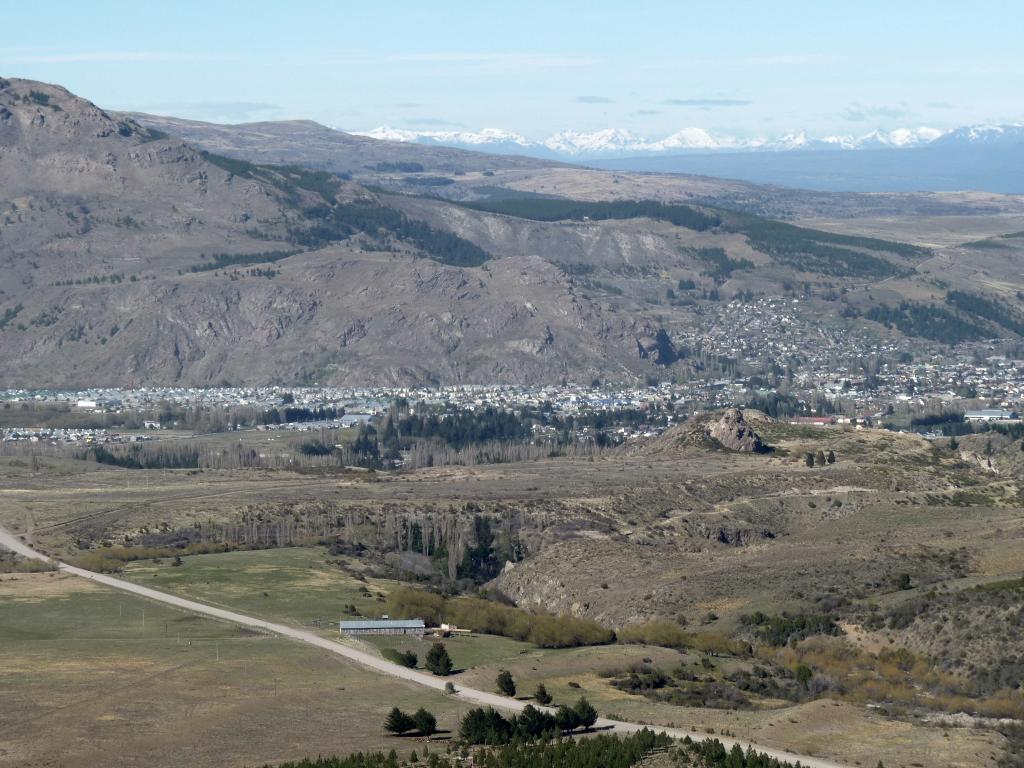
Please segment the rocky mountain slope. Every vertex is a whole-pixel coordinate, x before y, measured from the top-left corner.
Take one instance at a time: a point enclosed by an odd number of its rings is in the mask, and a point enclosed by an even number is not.
[[[798,284],[810,313],[881,336],[916,331],[891,308],[908,296],[942,305],[945,290],[982,285],[999,295],[991,307],[967,297],[941,312],[967,320],[974,336],[1018,333],[1011,299],[1022,280],[1012,277],[1021,239],[1000,239],[997,248],[979,246],[970,259],[939,260],[929,248],[785,225],[725,207],[722,197],[754,204],[756,188],[710,179],[665,180],[556,167],[531,167],[513,158],[491,172],[487,155],[434,155],[435,166],[410,166],[387,146],[364,139],[336,150],[337,136],[307,141],[327,130],[304,123],[246,127],[203,141],[236,157],[210,152],[126,116],[111,114],[55,85],[0,79],[0,361],[0,386],[299,383],[526,382],[593,379],[633,382],[699,367],[672,338],[714,331],[721,302],[790,293]],[[339,165],[364,169],[350,179],[310,168],[333,156]],[[418,195],[383,193],[377,183],[389,179]],[[998,219],[997,234],[1015,226],[1010,219]],[[984,266],[986,280],[962,270]],[[890,314],[869,315],[883,301]],[[994,205],[988,199],[953,206]],[[267,158],[295,164],[265,165]]]
[[[455,174],[501,169],[531,169],[552,166],[552,162],[534,158],[500,154],[488,154],[443,146],[427,146],[386,140],[338,131],[309,120],[278,121],[225,125],[138,113],[128,113],[125,117],[151,129],[179,137],[204,150],[256,162],[274,164],[298,164],[342,174],[421,172]]]
[[[0,80],[0,347],[5,365],[0,386],[297,381],[470,381],[555,379],[573,372],[635,362],[634,319],[603,318],[600,308],[579,296],[565,273],[533,255],[494,260],[474,245],[404,216],[362,187],[301,169],[258,166],[212,155],[108,112],[57,87],[20,80]]]

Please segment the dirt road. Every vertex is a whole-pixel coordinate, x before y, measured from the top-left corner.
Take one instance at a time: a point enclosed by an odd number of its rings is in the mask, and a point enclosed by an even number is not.
[[[371,669],[443,692],[447,679],[391,663],[379,657],[301,629],[248,616],[227,610],[210,606],[149,588],[107,575],[96,573],[63,563],[57,562],[58,568],[64,572],[194,613],[270,632],[302,642],[341,656]],[[716,737],[728,748],[737,743],[745,750],[749,747],[783,761],[800,762],[804,768],[845,768],[841,764],[823,759],[796,754],[726,737]],[[458,686],[455,696],[472,703],[504,710],[520,711],[529,703],[481,690]],[[52,562],[47,556],[35,550],[4,529],[0,528],[0,545],[28,558]],[[640,724],[601,718],[596,723],[597,728],[619,733],[632,733],[648,727]],[[708,736],[684,729],[652,727],[678,739],[688,736],[698,740]]]

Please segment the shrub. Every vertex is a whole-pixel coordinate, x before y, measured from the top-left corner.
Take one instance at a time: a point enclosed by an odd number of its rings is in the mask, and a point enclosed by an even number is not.
[[[552,702],[552,697],[542,682],[540,683],[535,690],[533,698],[539,703],[546,706]]]
[[[506,670],[502,670],[498,675],[496,679],[496,691],[506,696],[513,697],[516,695],[516,686],[513,678],[510,672]]]
[[[382,656],[387,660],[393,663],[401,665],[410,668],[415,668],[419,659],[416,654],[410,651],[402,651],[391,648],[384,648],[381,652]]]
[[[394,590],[388,597],[388,608],[391,615],[407,618],[424,618],[428,623],[439,624],[443,619],[478,632],[503,636],[526,641],[545,648],[575,647],[610,643],[616,638],[613,632],[591,620],[572,617],[529,613],[521,609],[477,598],[461,597],[446,599],[440,595],[410,588]]]
[[[741,624],[758,627],[754,633],[757,638],[771,645],[782,646],[793,640],[801,640],[814,635],[837,635],[842,632],[831,616],[824,614],[800,614],[792,615],[785,613],[775,616],[768,616],[760,612],[741,616]]]
[[[679,649],[692,647],[694,637],[677,624],[666,620],[652,620],[646,623],[626,626],[618,632],[619,642],[651,645]]]

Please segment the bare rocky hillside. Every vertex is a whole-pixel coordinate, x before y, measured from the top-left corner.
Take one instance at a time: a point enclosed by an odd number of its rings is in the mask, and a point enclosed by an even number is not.
[[[1020,239],[1000,234],[1017,225],[1012,217],[985,218],[994,243],[937,250],[903,242],[795,227],[723,206],[723,199],[749,210],[753,186],[689,177],[673,180],[546,166],[540,162],[489,156],[364,140],[305,123],[199,128],[180,121],[141,124],[130,116],[109,113],[57,86],[22,80],[0,81],[0,387],[167,384],[542,382],[568,379],[634,382],[700,370],[704,363],[687,344],[719,334],[722,306],[799,293],[808,317],[836,329],[835,338],[918,333],[919,316],[935,316],[972,338],[1019,336]],[[206,147],[233,153],[233,158],[196,147],[164,128],[200,136]],[[316,169],[362,168],[349,179]],[[765,200],[795,200],[765,189]],[[963,291],[994,294],[988,304]],[[418,195],[380,192],[381,184]],[[962,291],[954,305],[944,293]]]

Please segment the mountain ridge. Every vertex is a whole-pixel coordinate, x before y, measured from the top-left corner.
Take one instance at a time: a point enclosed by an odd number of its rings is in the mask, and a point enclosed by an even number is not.
[[[954,275],[930,249],[889,240],[809,229],[728,208],[713,198],[724,193],[756,198],[757,188],[697,178],[650,178],[535,162],[489,171],[493,156],[470,153],[447,155],[476,168],[443,176],[421,164],[413,171],[372,139],[345,157],[352,168],[375,168],[360,181],[319,170],[323,147],[304,155],[300,141],[285,148],[290,165],[261,164],[275,136],[229,158],[118,113],[111,113],[54,85],[3,79],[0,98],[0,387],[168,385],[528,383],[599,379],[634,383],[663,376],[690,376],[723,365],[713,342],[724,306],[772,305],[770,297],[799,296],[814,321],[878,338],[953,328],[958,338],[978,339],[1012,332],[1017,316],[999,317],[1021,281],[1009,272],[1017,240],[974,251],[961,263],[1003,276],[994,301],[946,303],[934,268],[953,290],[979,289],[972,274]],[[270,130],[320,131],[295,123],[245,129],[261,135]],[[418,194],[402,194],[378,184],[396,178]],[[421,193],[429,189],[461,190],[462,200]]]
[[[694,126],[684,128],[654,141],[626,129],[608,128],[590,132],[564,129],[539,140],[532,140],[517,132],[499,128],[485,128],[479,131],[462,130],[458,131],[399,129],[384,125],[374,129],[353,134],[395,142],[481,149],[502,152],[514,147],[519,151],[566,159],[584,160],[599,158],[664,155],[675,152],[781,152],[801,150],[817,150],[906,149],[937,144],[941,146],[1024,142],[1024,124],[1013,123],[1001,125],[972,125],[949,130],[942,130],[926,126],[877,129],[862,134],[835,134],[813,137],[806,131],[790,132],[774,138],[745,138],[713,134],[706,129]]]

